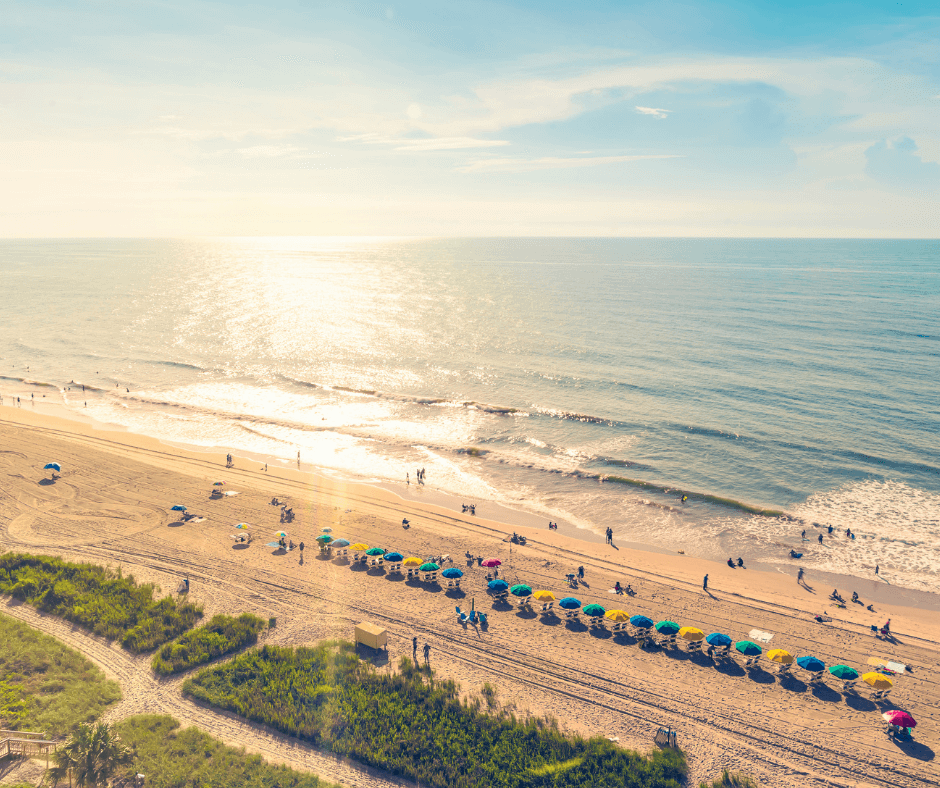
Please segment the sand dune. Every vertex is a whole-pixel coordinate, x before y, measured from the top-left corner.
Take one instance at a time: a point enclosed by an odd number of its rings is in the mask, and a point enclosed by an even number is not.
[[[206,613],[247,611],[278,619],[266,642],[295,645],[335,636],[350,638],[354,623],[368,619],[389,628],[391,661],[410,651],[411,637],[431,644],[431,665],[472,692],[488,681],[498,686],[502,701],[536,713],[549,713],[574,732],[618,736],[621,744],[647,750],[658,725],[673,725],[689,758],[694,784],[727,768],[749,772],[768,786],[937,786],[940,626],[931,610],[877,604],[877,617],[857,606],[836,611],[825,600],[831,588],[800,589],[791,577],[739,570],[691,558],[612,548],[545,531],[527,530],[404,500],[390,492],[280,469],[259,473],[255,462],[237,460],[235,469],[224,469],[224,455],[188,453],[139,436],[110,432],[5,408],[0,411],[0,541],[5,550],[26,550],[115,565],[172,593],[185,575]],[[835,684],[811,689],[799,676],[784,682],[769,669],[748,675],[735,663],[718,668],[705,655],[642,650],[632,640],[493,605],[484,592],[483,570],[466,564],[464,552],[501,558],[505,577],[565,595],[564,573],[585,565],[587,586],[573,593],[580,599],[743,638],[755,627],[774,634],[771,646],[861,668],[873,654],[912,664],[886,703],[873,702],[864,688],[853,698]],[[79,648],[122,683],[127,698],[113,714],[165,711],[266,756],[353,785],[388,785],[396,781],[334,760],[301,744],[182,700],[176,680],[161,682],[150,677],[148,662],[23,607],[3,608]],[[312,540],[328,524],[336,535],[422,557],[447,553],[465,573],[460,596],[316,556]],[[902,748],[885,737],[880,712],[887,708],[907,708],[919,721],[914,744]],[[301,565],[299,550],[283,556],[263,545],[281,528],[309,546]],[[453,607],[472,603],[490,613],[487,631],[458,624]],[[872,638],[868,625],[890,617],[900,643],[891,647]],[[231,525],[244,521],[254,525],[255,542],[245,550],[232,544]],[[270,497],[286,498],[296,515],[294,524],[282,524]],[[177,502],[206,520],[182,524],[169,509]],[[53,459],[63,464],[62,478],[44,483],[42,465]],[[615,580],[632,583],[638,594],[633,599],[609,594]],[[217,478],[240,495],[212,499],[208,493]],[[525,530],[530,543],[511,550],[506,535]],[[810,615],[827,609],[833,623],[818,625]],[[708,594],[700,586],[706,571],[710,577]],[[409,530],[400,527],[404,515],[413,522]],[[865,598],[865,580],[855,588]]]

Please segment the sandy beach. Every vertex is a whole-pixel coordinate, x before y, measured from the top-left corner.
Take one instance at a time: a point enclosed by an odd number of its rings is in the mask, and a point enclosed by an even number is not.
[[[573,533],[493,520],[377,487],[347,483],[273,464],[263,473],[257,460],[235,457],[235,468],[226,468],[224,454],[189,452],[143,437],[7,407],[0,409],[0,537],[4,550],[29,551],[112,565],[173,593],[184,576],[206,614],[249,612],[278,619],[264,642],[301,645],[329,637],[351,638],[354,624],[368,619],[389,629],[391,663],[410,651],[412,636],[430,644],[434,671],[475,692],[486,681],[497,686],[500,699],[524,711],[555,716],[565,728],[583,734],[615,737],[625,746],[648,750],[658,726],[674,726],[691,767],[691,785],[729,769],[750,773],[766,786],[925,786],[938,784],[940,631],[937,598],[866,579],[839,589],[847,599],[854,589],[877,613],[851,603],[841,610],[828,599],[833,579],[809,574],[806,589],[784,574],[737,569],[695,558],[581,540]],[[865,670],[871,658],[889,658],[911,666],[885,701],[873,701],[865,685],[853,696],[831,680],[826,687],[810,687],[797,668],[789,681],[775,676],[771,666],[747,674],[737,663],[715,666],[709,658],[684,651],[641,650],[634,641],[493,605],[485,592],[484,571],[466,560],[465,553],[502,559],[504,578],[599,604],[745,639],[753,629],[774,635],[767,646]],[[3,609],[79,648],[121,683],[126,698],[111,716],[164,710],[229,742],[349,785],[392,785],[395,779],[340,762],[300,744],[182,699],[178,680],[156,681],[149,672],[149,662],[6,600]],[[328,525],[334,535],[420,557],[446,554],[465,572],[459,595],[316,556],[313,539]],[[919,722],[912,744],[896,744],[885,735],[881,712],[891,708],[907,709]],[[309,549],[282,554],[265,545],[281,527]],[[487,610],[489,628],[464,627],[456,620],[454,607]],[[232,544],[232,524],[250,522],[255,539],[249,547]],[[869,628],[889,618],[897,643],[875,640]],[[586,583],[575,592],[566,587],[564,574],[584,565]],[[184,503],[200,522],[180,522],[169,509]],[[52,484],[41,467],[52,460],[63,464],[62,476]],[[281,523],[275,496],[294,508],[294,523]],[[634,598],[612,595],[614,581],[633,584]],[[525,547],[511,546],[507,538],[514,530],[528,537]],[[237,495],[209,496],[215,480]],[[826,611],[832,622],[817,623],[812,616]]]

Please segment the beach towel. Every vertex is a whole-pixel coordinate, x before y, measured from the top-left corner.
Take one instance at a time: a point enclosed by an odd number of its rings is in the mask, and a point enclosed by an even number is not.
[[[749,633],[749,638],[755,642],[768,643],[775,636],[771,633],[767,633],[753,628]]]

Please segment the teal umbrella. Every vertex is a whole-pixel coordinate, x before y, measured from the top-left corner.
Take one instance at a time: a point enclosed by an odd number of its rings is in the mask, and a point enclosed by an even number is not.
[[[366,550],[366,555],[371,556],[382,556],[386,553],[382,548],[374,547]]]
[[[744,640],[745,641],[740,641],[735,644],[735,649],[745,656],[759,656],[762,652],[762,648],[753,642]]]
[[[524,597],[528,596],[532,594],[532,590],[530,586],[523,584],[513,585],[509,590],[515,596],[520,597]]]
[[[429,562],[420,566],[419,570],[423,572],[431,572],[439,570],[439,565],[433,562]]]
[[[840,665],[842,664],[833,666],[828,669],[831,674],[844,681],[853,681],[859,677],[859,672],[850,666]]]
[[[656,630],[661,634],[666,635],[674,635],[678,633],[681,627],[675,622],[668,620],[659,621],[655,626]]]
[[[582,612],[589,617],[603,617],[606,612],[605,608],[598,604],[589,604],[583,608]]]
[[[316,541],[323,543],[327,543],[333,541],[333,539],[330,535],[326,534],[321,534],[320,536],[316,537]]]

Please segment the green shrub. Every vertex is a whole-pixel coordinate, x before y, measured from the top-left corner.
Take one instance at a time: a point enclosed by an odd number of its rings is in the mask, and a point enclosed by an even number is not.
[[[102,672],[83,656],[52,637],[39,632],[26,624],[4,615],[0,615],[0,728],[41,731],[52,736],[61,737],[75,730],[80,723],[93,721],[109,706],[122,698],[117,683],[106,679]]]
[[[286,648],[267,646],[244,653],[230,662],[206,668],[184,683],[184,694],[308,741],[317,746],[428,786],[515,788],[591,786],[645,788],[677,788],[687,772],[684,756],[676,750],[657,750],[649,757],[618,747],[603,738],[585,739],[562,734],[554,721],[543,718],[519,720],[506,711],[494,716],[481,711],[479,698],[461,701],[454,681],[438,681],[420,671],[386,674],[359,660],[351,643],[328,641],[311,648]]]
[[[139,715],[127,719],[117,724],[116,728],[123,742],[134,750],[135,758],[126,775],[130,777],[139,772],[145,774],[147,788],[340,788],[311,774],[294,771],[284,766],[269,765],[259,756],[246,754],[244,750],[228,747],[196,728],[180,729],[178,721],[170,717],[157,715]]]
[[[147,652],[168,641],[190,628],[201,614],[201,609],[193,604],[170,597],[155,600],[153,584],[137,584],[131,576],[125,577],[102,566],[66,562],[56,557],[12,553],[0,556],[0,592],[9,594],[41,610],[61,617],[111,640],[119,640],[122,646],[135,653]]]
[[[152,664],[153,670],[160,675],[169,675],[199,665],[205,664],[215,658],[238,651],[249,645],[254,644],[265,625],[263,620],[251,614],[244,613],[237,618],[226,615],[216,615],[204,626],[188,631],[172,642],[162,646],[153,657]]]

